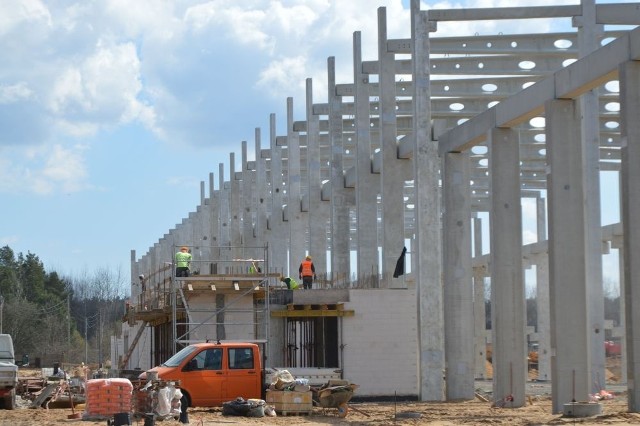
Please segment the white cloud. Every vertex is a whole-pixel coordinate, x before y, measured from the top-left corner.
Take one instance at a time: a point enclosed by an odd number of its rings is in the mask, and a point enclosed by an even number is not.
[[[90,188],[87,181],[89,176],[86,164],[85,153],[88,147],[80,144],[68,147],[57,144],[48,147],[4,149],[0,162],[0,192],[13,193],[32,193],[40,195],[50,195],[58,193],[66,193],[82,191]]]
[[[306,68],[306,59],[300,56],[298,57],[288,57],[272,61],[260,74],[260,78],[256,85],[266,91],[268,91],[273,97],[287,95],[287,93],[291,93],[292,87],[304,88],[304,84]]]
[[[153,108],[139,99],[142,94],[141,65],[133,42],[113,45],[100,39],[93,54],[77,64],[71,63],[63,70],[53,86],[48,104],[50,112],[59,119],[59,128],[75,136],[90,135],[104,125],[108,127],[139,120],[151,129],[155,126],[155,116]]]
[[[0,85],[0,104],[8,104],[20,101],[21,100],[28,99],[33,93],[28,86],[26,82],[21,82],[11,85]]]
[[[0,37],[17,29],[26,23],[31,24],[49,26],[51,25],[51,16],[49,11],[45,5],[40,0],[4,0],[0,2]]]

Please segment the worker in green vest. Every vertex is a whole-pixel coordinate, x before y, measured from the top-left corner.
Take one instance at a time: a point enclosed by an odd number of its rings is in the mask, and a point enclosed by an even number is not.
[[[286,277],[282,276],[281,278],[280,276],[280,281],[284,282],[289,290],[294,290],[299,288],[299,284],[292,278],[290,277]]]
[[[181,247],[179,252],[177,252],[175,256],[176,268],[176,277],[189,277],[189,270],[192,257],[187,247]]]

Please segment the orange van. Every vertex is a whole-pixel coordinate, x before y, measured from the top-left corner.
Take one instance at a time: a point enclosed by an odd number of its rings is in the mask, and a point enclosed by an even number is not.
[[[180,388],[188,403],[188,407],[212,407],[221,406],[225,402],[234,400],[238,397],[242,397],[246,400],[252,398],[261,398],[262,386],[262,370],[260,353],[258,345],[251,343],[200,343],[190,345],[181,350],[161,365],[141,374],[138,378],[146,380],[149,372],[157,372],[159,379],[167,381],[180,381]]]

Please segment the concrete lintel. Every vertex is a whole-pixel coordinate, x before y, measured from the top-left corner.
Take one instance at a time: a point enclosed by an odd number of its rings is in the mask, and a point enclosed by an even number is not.
[[[640,5],[637,3],[622,4],[618,3],[619,4],[596,4],[596,24],[617,25],[637,25],[640,20]]]
[[[460,152],[470,148],[487,139],[487,131],[495,126],[496,119],[495,116],[495,108],[491,108],[478,115],[473,119],[466,122],[440,135],[438,151],[440,156],[450,152]]]
[[[543,113],[544,109],[544,102],[549,99],[553,99],[555,91],[553,78],[549,77],[537,83],[526,88],[496,105],[495,121],[497,127],[512,127],[530,118],[534,117]]]
[[[380,151],[373,153],[371,172],[377,174],[381,173],[382,167],[382,155],[381,151]]]
[[[336,84],[336,95],[339,96],[354,96],[355,94],[355,85],[352,83],[348,83],[344,84]]]
[[[405,39],[395,39],[387,40],[387,51],[390,52],[404,54],[412,54],[412,42],[410,38]]]
[[[629,44],[630,51],[629,52],[629,60],[640,60],[640,27],[631,32],[628,36],[630,41]]]
[[[304,121],[294,121],[293,124],[293,131],[296,132],[306,132],[307,130],[307,124],[306,120]]]
[[[322,183],[321,188],[321,200],[324,201],[330,201],[331,199],[331,182],[332,181],[328,180],[326,182]]]
[[[629,47],[630,39],[626,34],[625,36],[620,37],[587,56],[563,69],[561,69],[555,73],[556,99],[573,99],[586,92],[616,77],[618,69],[618,64],[629,59]]]
[[[403,136],[402,136],[399,142],[398,147],[398,158],[403,159],[408,159],[412,158],[413,154],[414,146],[414,134],[408,134]]]
[[[313,115],[329,115],[329,107],[328,103],[320,103],[312,105],[312,109]]]
[[[435,9],[429,11],[428,15],[429,21],[467,21],[507,19],[526,19],[541,18],[570,17],[582,14],[580,5],[574,6],[555,6],[533,7],[516,7],[494,8],[477,8],[455,9]]]
[[[354,166],[346,170],[345,175],[345,182],[344,184],[345,188],[355,188],[356,182],[356,167]]]
[[[287,139],[287,137],[285,136],[277,136],[276,139],[276,146],[284,147],[288,146]]]
[[[377,60],[375,61],[362,61],[362,73],[371,75],[371,74],[375,75],[378,73],[379,69],[379,65]]]

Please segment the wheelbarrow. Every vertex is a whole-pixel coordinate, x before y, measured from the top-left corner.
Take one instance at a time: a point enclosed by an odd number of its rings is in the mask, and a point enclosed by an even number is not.
[[[331,386],[318,389],[316,392],[318,405],[323,408],[336,408],[338,411],[338,416],[344,418],[348,414],[349,408],[348,403],[351,399],[355,391],[359,386],[355,384]]]

